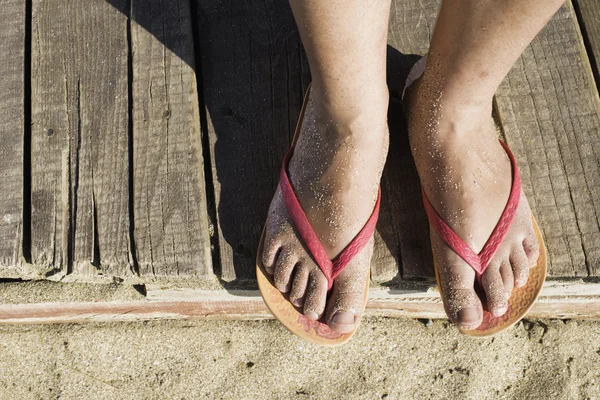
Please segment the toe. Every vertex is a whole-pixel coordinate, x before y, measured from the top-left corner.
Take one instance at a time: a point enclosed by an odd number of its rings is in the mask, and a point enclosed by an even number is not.
[[[515,287],[519,288],[523,286],[527,283],[529,271],[529,261],[525,252],[522,248],[513,251],[510,257],[510,261],[512,268],[515,280]]]
[[[512,268],[509,262],[504,262],[500,267],[500,275],[501,275],[505,290],[509,297],[514,287],[514,277]]]
[[[504,314],[508,307],[508,299],[499,266],[490,266],[484,273],[482,279],[482,283],[486,296],[488,310],[495,316],[500,316]]]
[[[446,291],[446,295],[445,308],[450,320],[455,323],[458,327],[465,329],[473,329],[480,325],[482,321],[483,313],[481,302],[473,289],[458,289],[454,288]]]
[[[326,319],[329,326],[334,330],[340,333],[348,333],[354,330],[363,314],[368,275],[368,267],[357,265],[355,266],[349,265],[335,280],[331,296],[328,302]]]
[[[275,285],[283,294],[289,291],[291,282],[291,278],[294,267],[297,263],[297,259],[292,252],[289,247],[286,247],[281,250],[275,262],[274,271],[274,279]]]
[[[302,307],[304,303],[304,298],[305,294],[308,284],[309,274],[310,270],[306,262],[301,262],[296,266],[294,276],[292,281],[291,288],[289,298],[291,303],[298,307]]]
[[[315,270],[309,274],[308,285],[305,295],[304,302],[304,314],[311,319],[318,320],[323,313],[325,308],[328,285],[327,280],[323,274],[319,271]]]
[[[473,329],[480,325],[482,321],[483,313],[481,302],[474,289],[475,279],[475,271],[467,264],[458,260],[454,260],[452,264],[440,268],[439,272],[443,296],[444,306],[449,319],[462,329]]]
[[[532,234],[527,237],[523,242],[523,248],[528,260],[528,264],[530,268],[534,267],[537,263],[537,261],[540,255],[540,247],[537,238]]]
[[[265,238],[264,246],[262,254],[262,262],[266,272],[272,275],[274,271],[275,262],[281,250],[281,245],[278,240],[271,238]]]

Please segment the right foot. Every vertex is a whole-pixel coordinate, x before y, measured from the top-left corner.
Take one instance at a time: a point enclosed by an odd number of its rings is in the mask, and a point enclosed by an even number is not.
[[[321,91],[313,84],[295,150],[289,165],[290,178],[296,195],[307,217],[330,259],[335,258],[359,232],[371,215],[376,201],[379,183],[388,148],[387,111],[388,94],[386,90],[375,97],[372,92],[359,101],[361,107],[345,107],[339,112],[322,101]],[[364,308],[364,299],[373,248],[373,239],[363,248],[334,281],[331,297],[327,300],[327,280],[311,256],[297,232],[285,205],[279,185],[270,206],[266,226],[265,243],[262,262],[267,272],[273,275],[276,287],[283,293],[289,293],[289,299],[295,306],[300,307],[308,318],[318,320],[326,313],[325,320],[332,329],[341,333],[348,333],[356,327]],[[353,96],[346,95],[350,102]],[[354,113],[353,108],[362,111]]]
[[[476,104],[453,92],[441,90],[439,80],[426,73],[407,89],[405,100],[408,114],[411,149],[424,190],[433,207],[442,218],[476,253],[480,252],[497,224],[507,202],[512,183],[511,165],[506,153],[498,141],[497,134],[491,115],[492,99]],[[488,310],[495,316],[502,316],[507,310],[509,297],[513,288],[524,286],[527,281],[529,268],[535,266],[539,253],[539,245],[533,230],[532,214],[525,196],[522,192],[517,211],[509,230],[482,277],[482,283]],[[462,329],[473,329],[481,325],[483,314],[482,303],[475,290],[475,271],[445,243],[432,227],[430,233],[433,254],[439,275],[445,309],[450,319]]]

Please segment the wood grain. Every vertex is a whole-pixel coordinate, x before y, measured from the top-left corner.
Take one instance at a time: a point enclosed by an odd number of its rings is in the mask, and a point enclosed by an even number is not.
[[[141,275],[183,276],[212,274],[212,269],[198,102],[189,1],[133,0],[131,4],[133,65],[133,167],[134,235],[137,261]]]
[[[25,19],[25,3],[18,0],[7,0],[0,2],[0,13],[2,20],[0,27],[0,73],[2,77],[0,84],[0,135],[2,142],[0,149],[0,186],[2,193],[0,197],[0,276],[19,276],[19,268],[22,250],[23,174],[24,118],[24,85]]]
[[[32,261],[47,274],[72,273],[90,275],[101,274],[130,276],[128,194],[128,58],[126,0],[116,2],[116,9],[103,0],[76,1],[34,0],[32,22],[32,223]]]
[[[255,255],[270,201],[277,185],[280,166],[291,139],[302,103],[303,93],[309,82],[309,72],[288,2],[277,1],[248,1],[231,3],[214,0],[197,0],[201,65],[207,121],[218,224],[221,278],[226,281],[255,279]]]

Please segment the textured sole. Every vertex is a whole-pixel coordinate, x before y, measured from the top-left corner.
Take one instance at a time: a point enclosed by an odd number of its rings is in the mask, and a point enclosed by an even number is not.
[[[537,261],[536,266],[530,269],[527,284],[520,288],[514,288],[508,302],[508,309],[505,314],[499,317],[495,317],[489,312],[484,310],[483,321],[478,328],[470,330],[458,328],[460,332],[468,336],[477,337],[487,337],[492,336],[508,329],[521,320],[533,306],[541,291],[546,278],[547,268],[547,251],[539,228],[534,217],[531,218],[536,236],[540,245],[540,255]],[[444,296],[441,288],[439,275],[437,266],[435,266],[435,272],[439,290],[442,297]]]

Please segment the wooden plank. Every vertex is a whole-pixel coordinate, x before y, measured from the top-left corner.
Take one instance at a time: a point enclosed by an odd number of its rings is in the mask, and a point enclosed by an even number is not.
[[[134,235],[137,261],[141,275],[183,276],[212,274],[212,269],[198,102],[189,1],[179,0],[169,2],[134,0],[131,4],[131,22],[133,57],[133,125]]]
[[[218,223],[221,278],[226,281],[255,278],[255,255],[269,205],[278,181],[279,168],[295,127],[302,101],[303,93],[309,82],[309,72],[288,2],[272,1],[248,1],[232,3],[213,0],[197,0],[201,64],[214,187]]]
[[[24,62],[25,40],[25,2],[17,0],[7,0],[0,3],[0,13],[2,20],[0,27],[0,73],[2,77],[0,84],[0,134],[2,141],[0,148],[0,178],[2,194],[0,198],[0,276],[18,276],[22,246],[23,169],[24,107]]]
[[[540,223],[549,253],[549,276],[583,276],[600,274],[600,102],[572,6],[570,2],[565,4],[525,51],[499,89],[496,96],[496,107],[507,141],[517,157],[521,170],[524,186],[534,213]]]
[[[590,57],[595,75],[597,88],[600,88],[600,5],[597,0],[574,0],[573,2],[576,10],[582,32],[588,46],[587,50]]]
[[[381,182],[382,198],[380,217],[377,227],[375,246],[372,262],[372,281],[381,283],[391,279],[396,282],[400,279],[428,278],[433,279],[434,275],[432,265],[427,219],[422,206],[419,180],[409,147],[406,122],[403,116],[402,105],[395,93],[401,93],[401,89],[397,92],[393,88],[393,82],[390,82],[391,100],[388,113],[388,124],[390,132],[390,147]],[[388,69],[406,78],[409,67],[403,66],[401,60],[407,60],[403,57],[388,58]]]
[[[375,236],[375,245],[372,262],[372,282],[381,283],[392,280],[389,284],[393,284],[402,279],[425,278],[433,279],[433,273],[427,219],[421,204],[419,180],[411,153],[408,141],[407,128],[399,98],[392,94],[388,115],[388,124],[390,132],[390,146],[381,182],[382,197],[380,215]],[[389,57],[388,62],[388,69],[406,78],[409,68],[395,61],[406,60],[402,57]],[[393,82],[390,82],[390,91],[394,94]],[[422,273],[429,271],[429,276]]]
[[[434,275],[427,218],[423,208],[419,180],[409,147],[406,123],[403,117],[401,95],[409,70],[420,57],[428,51],[430,38],[439,5],[438,1],[433,0],[421,1],[413,0],[403,1],[397,0],[392,2],[388,35],[388,55],[387,78],[391,98],[389,115],[390,139],[390,150],[382,182],[382,186],[391,198],[392,211],[385,219],[385,224],[380,231],[383,237],[389,236],[385,232],[392,229],[396,235],[389,235],[390,239],[386,240],[387,248],[378,247],[376,255],[385,254],[396,246],[401,262],[401,274],[404,279],[434,279]]]
[[[0,324],[22,324],[84,322],[130,321],[165,319],[235,320],[266,319],[273,318],[262,300],[258,291],[237,291],[165,290],[149,284],[148,298],[152,300],[136,301],[90,302],[74,303],[0,304]],[[600,319],[600,285],[578,282],[547,282],[538,300],[526,317],[531,318],[557,318]],[[446,319],[441,299],[437,291],[422,289],[401,290],[391,290],[376,288],[370,291],[365,316],[370,317],[375,316]]]
[[[130,275],[129,248],[128,181],[128,55],[126,1],[114,1],[116,9],[104,0],[75,1],[35,0],[33,4],[32,41],[32,263],[46,270],[46,274],[71,273],[89,275],[102,274],[123,276]]]

